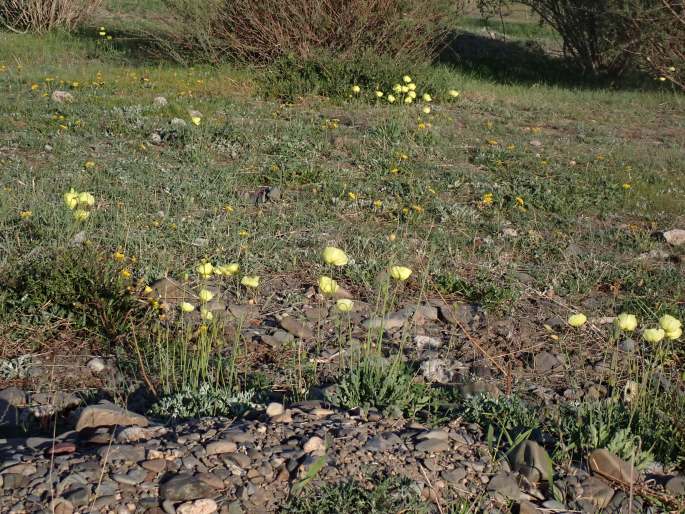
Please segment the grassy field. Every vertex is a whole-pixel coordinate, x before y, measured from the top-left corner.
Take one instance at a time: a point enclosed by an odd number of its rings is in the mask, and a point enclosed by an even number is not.
[[[235,277],[221,279],[233,302],[256,304],[266,315],[299,308],[310,301],[309,290],[328,269],[319,256],[326,245],[342,248],[351,257],[348,265],[335,271],[335,279],[359,301],[375,306],[387,267],[400,264],[414,270],[411,279],[397,288],[390,302],[397,307],[431,297],[480,305],[492,323],[508,319],[522,328],[513,349],[488,330],[476,335],[491,354],[501,356],[502,367],[519,366],[511,352],[553,344],[587,354],[568,367],[557,383],[572,383],[592,374],[593,357],[613,351],[600,331],[601,319],[626,311],[637,314],[643,326],[655,325],[662,314],[685,317],[684,247],[668,246],[659,233],[685,226],[685,99],[666,89],[634,90],[530,79],[536,69],[500,80],[476,67],[449,63],[379,73],[377,82],[360,76],[361,93],[352,93],[353,80],[298,78],[286,67],[184,66],[132,52],[137,40],[100,38],[95,27],[78,35],[56,34],[41,36],[0,32],[0,358],[9,359],[32,353],[121,353],[134,361],[126,344],[132,309],[142,325],[157,315],[148,308],[142,288],[167,276],[197,286],[196,267],[203,261],[240,264],[241,274],[261,277],[259,289],[246,291]],[[682,385],[683,345],[677,341],[657,355],[660,365],[676,384]],[[569,334],[563,327],[550,335],[549,319],[583,311],[593,322],[593,331]],[[406,73],[416,82],[419,99],[410,105],[387,103],[390,87]],[[95,201],[86,220],[76,221],[62,196],[71,189],[91,192]],[[507,31],[517,39],[554,39],[547,29],[514,17]],[[657,352],[647,350],[639,364],[617,365],[615,385],[651,366]],[[74,101],[57,103],[51,97],[55,90],[69,91]],[[482,22],[468,18],[464,26],[480,35]],[[293,361],[275,360],[277,366],[292,367]],[[120,2],[119,9],[126,12],[134,2]],[[419,101],[424,92],[431,94],[432,102]],[[160,95],[169,101],[164,106],[154,102]],[[120,299],[133,291],[134,301]]]

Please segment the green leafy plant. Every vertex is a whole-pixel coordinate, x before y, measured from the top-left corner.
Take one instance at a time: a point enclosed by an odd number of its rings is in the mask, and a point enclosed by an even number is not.
[[[318,488],[305,489],[308,494],[291,498],[280,512],[284,514],[335,514],[343,512],[366,514],[382,514],[400,512],[409,512],[418,514],[430,511],[427,504],[422,500],[418,491],[409,479],[392,476],[384,478],[374,477],[375,484],[369,489],[356,480],[333,485],[325,484]]]
[[[254,391],[237,392],[227,389],[213,386],[205,382],[196,389],[186,389],[163,397],[152,406],[149,412],[151,416],[174,420],[180,420],[198,418],[208,416],[235,416],[243,413],[252,406]]]
[[[370,355],[364,357],[343,376],[337,387],[337,391],[329,396],[329,401],[334,404],[348,409],[359,407],[365,409],[374,408],[391,415],[397,416],[403,413],[412,417],[430,402],[430,393],[427,385],[414,383],[414,377],[403,362],[396,358],[387,361],[380,356]]]

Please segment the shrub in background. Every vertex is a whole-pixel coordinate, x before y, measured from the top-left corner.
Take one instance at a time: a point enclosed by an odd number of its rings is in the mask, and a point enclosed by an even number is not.
[[[425,60],[433,54],[461,7],[461,1],[436,0],[429,2],[418,0],[292,0],[285,2],[278,0],[209,0],[203,3],[192,0],[164,0],[177,18],[174,33],[180,47],[190,51],[202,52],[208,60],[217,61],[229,58],[255,62],[266,62],[287,56],[306,59],[321,51],[327,51],[343,58],[369,51],[383,55]]]
[[[0,25],[15,31],[45,32],[57,28],[72,30],[91,15],[101,4],[103,0],[0,0]]]

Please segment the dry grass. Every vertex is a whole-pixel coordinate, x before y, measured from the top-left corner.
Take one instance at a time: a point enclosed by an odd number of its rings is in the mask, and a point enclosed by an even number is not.
[[[100,6],[103,0],[0,0],[0,23],[11,30],[18,31],[46,32],[56,28],[71,30],[88,17]]]

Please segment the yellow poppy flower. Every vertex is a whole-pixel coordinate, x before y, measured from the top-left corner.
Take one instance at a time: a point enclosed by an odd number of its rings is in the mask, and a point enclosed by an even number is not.
[[[576,313],[578,314],[571,315],[568,319],[568,323],[573,327],[580,327],[586,323],[587,321],[587,316],[582,313]]]
[[[352,92],[356,94],[358,94],[362,91],[361,90],[360,86],[356,85],[353,85],[352,88]]]
[[[617,318],[617,324],[620,330],[631,332],[635,330],[637,326],[638,322],[636,316],[632,314],[625,313],[621,313]]]
[[[93,206],[95,202],[95,198],[94,197],[91,193],[85,192],[81,192],[78,196],[78,203],[83,206],[91,207]]]
[[[214,298],[214,294],[210,291],[206,289],[202,289],[199,293],[199,298],[201,302],[206,303],[210,301]]]
[[[644,330],[643,335],[643,339],[648,342],[652,343],[656,343],[661,341],[665,336],[665,331],[661,328],[652,328]]]
[[[229,264],[221,265],[216,267],[214,271],[215,274],[226,276],[233,276],[238,273],[240,269],[240,265],[237,263],[231,263]]]
[[[199,275],[203,278],[207,278],[211,276],[213,274],[214,268],[212,264],[208,262],[206,262],[197,266],[196,270]]]
[[[200,314],[201,318],[202,319],[206,321],[211,321],[213,318],[213,313],[205,308],[201,308],[200,310]]]
[[[246,287],[251,288],[255,288],[259,287],[260,280],[260,276],[244,276],[241,281],[241,284]]]
[[[73,215],[75,220],[78,221],[84,221],[89,218],[90,214],[88,211],[82,209],[78,209],[74,211]]]
[[[343,266],[347,264],[349,260],[348,257],[343,250],[335,247],[330,246],[325,248],[322,255],[325,263],[329,265],[339,266]]]
[[[337,300],[336,305],[337,309],[341,312],[349,312],[352,310],[354,302],[352,300],[348,299],[341,299]]]
[[[404,281],[408,279],[412,273],[412,271],[410,268],[402,266],[392,266],[390,269],[390,274],[393,279],[400,281]]]
[[[320,276],[318,284],[320,289],[322,293],[330,295],[334,294],[338,291],[339,287],[336,281],[329,277],[325,276]]]
[[[183,302],[179,304],[179,306],[180,310],[185,313],[189,313],[193,311],[196,307],[190,303],[186,302]]]
[[[75,209],[78,205],[79,201],[78,200],[79,194],[72,187],[69,192],[65,193],[63,197],[65,203],[69,209]]]
[[[671,332],[681,328],[681,321],[674,317],[670,315],[666,314],[660,318],[659,323],[662,329],[666,332]]]

